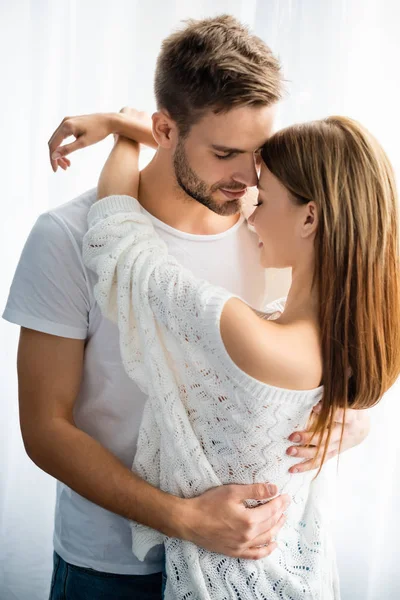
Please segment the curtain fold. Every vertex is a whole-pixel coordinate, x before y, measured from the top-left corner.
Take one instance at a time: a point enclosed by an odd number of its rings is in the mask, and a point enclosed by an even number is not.
[[[278,126],[335,114],[346,114],[363,122],[382,142],[399,174],[400,168],[398,109],[400,102],[398,25],[400,21],[400,6],[396,0],[200,0],[194,5],[188,0],[113,0],[67,0],[61,3],[48,0],[0,0],[0,48],[2,59],[2,92],[0,99],[1,146],[0,151],[3,181],[1,231],[2,280],[0,288],[0,303],[3,308],[23,244],[37,216],[94,186],[111,145],[110,140],[72,156],[72,170],[53,174],[48,163],[47,138],[65,115],[117,110],[128,104],[151,112],[155,108],[152,85],[155,62],[162,39],[183,19],[229,13],[248,23],[280,56],[287,81],[288,94],[279,111]],[[337,482],[335,532],[343,600],[394,600],[400,597],[400,576],[396,564],[400,523],[397,507],[400,490],[398,424],[400,415],[398,383],[371,413],[372,431],[365,444],[342,455]],[[0,599],[5,600],[44,600],[48,595],[52,565],[52,534],[55,494],[54,480],[36,467],[25,454],[18,423],[17,383],[15,369],[18,327],[0,321],[1,359],[0,395],[3,403],[0,415]]]

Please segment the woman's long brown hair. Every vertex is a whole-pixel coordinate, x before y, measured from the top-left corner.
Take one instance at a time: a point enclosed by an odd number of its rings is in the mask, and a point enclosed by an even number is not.
[[[317,288],[320,308],[319,314],[323,363],[323,386],[322,410],[311,427],[318,438],[318,451],[321,451],[323,435],[327,427],[329,434],[322,453],[325,459],[337,408],[365,409],[374,406],[400,375],[400,308],[399,241],[396,186],[392,167],[380,144],[365,128],[352,119],[334,116],[323,120],[292,126],[278,132],[267,141],[261,153],[265,165],[294,196],[294,201],[303,203],[316,202],[319,221],[315,242],[315,261],[314,284]]]

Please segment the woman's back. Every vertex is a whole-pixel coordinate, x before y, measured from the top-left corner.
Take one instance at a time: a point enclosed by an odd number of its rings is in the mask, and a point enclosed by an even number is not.
[[[233,298],[226,305],[221,316],[221,333],[225,347],[233,362],[248,375],[264,383],[286,389],[301,390],[309,390],[320,386],[322,379],[322,360],[319,328],[315,318],[309,315],[296,316],[289,321],[282,315],[284,308],[284,299],[278,300],[268,306],[264,314],[251,308],[238,299]]]
[[[186,593],[199,593],[195,597],[216,600],[234,597],[233,590],[237,588],[240,600],[253,600],[260,589],[267,599],[282,592],[282,598],[339,599],[334,553],[323,508],[324,476],[312,483],[315,472],[292,475],[287,471],[297,461],[285,453],[290,444],[288,438],[292,431],[305,429],[310,413],[322,396],[322,386],[309,390],[290,390],[264,383],[246,374],[230,358],[220,337],[220,346],[216,348],[220,368],[216,370],[214,361],[208,352],[187,353],[180,344],[165,336],[164,341],[174,364],[174,374],[179,392],[179,402],[166,400],[169,419],[160,414],[159,396],[151,398],[146,408],[134,466],[137,471],[149,479],[149,470],[156,460],[160,461],[157,469],[158,485],[164,490],[183,497],[194,497],[215,486],[229,483],[242,484],[275,481],[280,494],[287,493],[293,498],[279,536],[279,548],[266,559],[259,561],[240,561],[211,553],[181,540],[165,539],[169,577],[166,598],[184,598]],[[138,555],[156,542],[151,532],[146,540],[146,528],[134,524],[136,545],[133,551]],[[142,442],[153,438],[156,430],[161,438],[156,447],[157,456],[149,454],[149,446]],[[284,309],[281,302],[268,307],[271,317],[277,316],[277,308]],[[173,435],[168,429],[168,420],[173,428]]]

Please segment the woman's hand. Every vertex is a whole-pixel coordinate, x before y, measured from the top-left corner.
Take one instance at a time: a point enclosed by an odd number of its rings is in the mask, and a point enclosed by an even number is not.
[[[106,138],[109,134],[113,133],[113,117],[114,113],[99,113],[97,114],[85,115],[73,117],[65,117],[60,124],[51,137],[48,143],[50,156],[50,160],[53,171],[56,172],[59,166],[65,170],[72,164],[66,156],[77,150],[94,144]],[[61,146],[63,140],[73,135],[77,139],[72,143]]]
[[[67,155],[77,150],[94,144],[104,139],[113,132],[115,140],[119,135],[157,149],[157,145],[152,134],[152,123],[150,115],[129,107],[125,107],[118,113],[101,113],[71,117],[65,117],[48,141],[51,164],[53,171],[57,171],[58,166],[65,170],[71,165]],[[77,139],[72,143],[61,146],[63,140],[73,135]]]

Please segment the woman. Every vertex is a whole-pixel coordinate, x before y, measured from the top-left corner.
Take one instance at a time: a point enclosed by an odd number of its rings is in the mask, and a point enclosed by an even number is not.
[[[357,122],[337,116],[324,120],[287,128],[271,137],[263,148],[258,202],[250,221],[259,236],[263,267],[293,267],[293,280],[286,302],[274,303],[262,315],[225,290],[196,279],[168,255],[167,249],[136,200],[138,179],[132,180],[132,161],[137,159],[137,146],[126,140],[118,140],[100,176],[98,196],[105,199],[92,206],[84,247],[85,263],[99,274],[96,297],[104,313],[119,324],[124,367],[149,395],[143,419],[134,467],[143,478],[173,494],[190,497],[222,483],[244,483],[272,480],[292,498],[275,552],[260,561],[240,560],[211,553],[181,540],[165,538],[167,579],[166,598],[237,598],[243,600],[257,598],[339,598],[332,546],[323,513],[323,488],[320,477],[291,477],[282,456],[289,431],[304,426],[313,407],[321,401],[322,408],[314,427],[321,447],[324,429],[332,426],[335,409],[373,407],[400,373],[400,329],[398,229],[394,177],[389,163],[378,143]],[[160,534],[133,523],[136,530],[134,553],[142,558],[151,547],[160,542]]]

